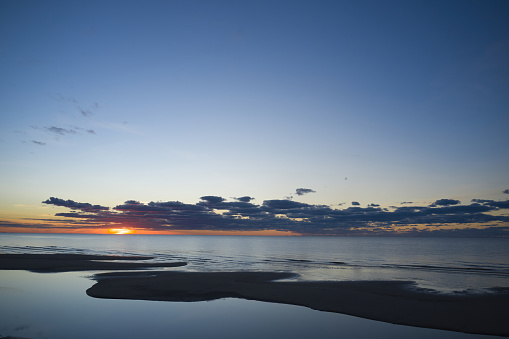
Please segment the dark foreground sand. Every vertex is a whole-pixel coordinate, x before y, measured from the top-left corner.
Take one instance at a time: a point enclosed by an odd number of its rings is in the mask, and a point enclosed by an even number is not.
[[[185,262],[156,263],[136,262],[114,262],[117,260],[128,261],[135,261],[152,259],[154,257],[130,256],[83,255],[77,254],[0,254],[0,269],[9,270],[26,270],[34,272],[57,272],[78,271],[101,270],[123,270],[138,269],[156,267],[174,267],[187,265]]]
[[[286,273],[256,272],[220,272],[208,273],[186,272],[168,272],[128,273],[108,273],[97,276],[98,282],[86,291],[89,296],[103,298],[174,301],[200,301],[228,297],[232,297],[305,306],[317,310],[342,313],[391,323],[472,333],[509,336],[509,322],[507,316],[509,305],[509,294],[501,290],[485,294],[473,294],[447,295],[420,291],[414,288],[413,282],[382,281],[308,282],[273,281],[293,276]]]

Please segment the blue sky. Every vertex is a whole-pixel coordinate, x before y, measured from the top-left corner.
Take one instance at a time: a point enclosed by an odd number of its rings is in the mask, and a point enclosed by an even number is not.
[[[131,199],[139,202],[176,201],[196,205],[202,196],[218,196],[231,201],[244,196],[254,197],[253,203],[263,207],[264,201],[292,199],[306,204],[341,209],[356,201],[362,209],[373,203],[385,209],[408,201],[424,208],[440,199],[452,199],[469,206],[473,199],[508,200],[504,190],[509,189],[509,36],[508,1],[4,1],[0,5],[0,187],[0,218],[11,224],[52,219],[66,207],[40,203],[51,197],[112,207]],[[297,196],[296,188],[307,188],[316,192]],[[508,225],[502,218],[497,225]]]

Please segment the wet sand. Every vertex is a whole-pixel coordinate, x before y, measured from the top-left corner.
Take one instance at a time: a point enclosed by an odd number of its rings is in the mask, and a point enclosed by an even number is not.
[[[166,272],[146,270],[142,272],[112,272],[94,275],[97,283],[86,291],[89,296],[101,298],[170,301],[202,301],[230,297],[303,306],[322,311],[336,312],[390,323],[471,333],[509,336],[509,324],[506,315],[509,304],[509,288],[492,289],[492,293],[476,294],[463,293],[453,294],[442,294],[416,289],[413,282],[393,281],[302,282],[298,281],[276,281],[280,279],[292,278],[295,274],[272,272]],[[158,267],[174,267],[186,265],[186,262],[147,263],[142,261],[152,257],[114,256],[101,256],[70,254],[0,254],[0,269],[19,270],[27,270],[35,272],[56,272],[102,270],[128,270]],[[132,262],[116,262],[111,260],[134,261]]]
[[[96,255],[66,254],[0,254],[0,269],[7,270],[26,270],[34,272],[56,272],[79,271],[102,270],[128,270],[159,267],[175,267],[187,265],[185,262],[171,262],[151,263],[143,262],[143,260],[153,259],[153,257],[134,256],[118,256]],[[117,260],[126,261],[136,261],[134,262],[116,262]]]
[[[416,289],[413,282],[383,281],[311,282],[275,281],[279,279],[289,278],[293,274],[269,272],[214,272],[208,273],[186,272],[144,272],[140,273],[105,273],[97,276],[98,282],[86,291],[89,296],[103,298],[172,301],[202,301],[228,297],[305,306],[316,310],[334,312],[397,324],[481,334],[509,336],[509,323],[506,317],[509,300],[509,294],[501,290],[483,294],[465,294],[446,295]]]

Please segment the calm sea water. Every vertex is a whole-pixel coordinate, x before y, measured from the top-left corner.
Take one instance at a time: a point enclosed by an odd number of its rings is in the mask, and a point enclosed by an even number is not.
[[[422,287],[448,292],[467,289],[479,290],[495,286],[509,286],[509,241],[505,239],[360,238],[316,237],[268,237],[101,235],[42,235],[0,234],[0,253],[66,253],[152,255],[158,260],[188,261],[188,266],[173,269],[199,271],[224,270],[271,270],[300,273],[300,280],[356,280],[365,279],[414,280]],[[88,297],[85,292],[93,283],[89,277],[91,272],[73,272],[44,274],[21,271],[0,271],[0,334],[31,338],[233,338],[409,338],[477,339],[494,337],[395,325],[338,314],[311,310],[304,307],[234,299],[224,299],[208,302],[188,303],[97,299]]]
[[[262,237],[228,236],[98,235],[0,234],[0,253],[65,253],[151,255],[158,260],[185,261],[189,264],[181,270],[204,271],[231,271],[244,270],[296,272],[300,275],[299,280],[413,280],[419,287],[435,289],[448,292],[469,289],[480,289],[498,286],[509,287],[509,239],[439,238],[411,238],[393,237],[389,238],[359,237]]]

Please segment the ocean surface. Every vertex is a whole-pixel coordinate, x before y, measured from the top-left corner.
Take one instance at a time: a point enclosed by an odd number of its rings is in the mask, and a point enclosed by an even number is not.
[[[497,286],[509,286],[509,239],[497,238],[413,238],[391,237],[296,237],[216,236],[152,235],[93,235],[7,234],[0,234],[0,253],[69,253],[154,256],[156,261],[187,261],[188,265],[179,269],[194,271],[234,271],[245,270],[294,272],[299,274],[298,280],[413,280],[419,287],[434,289],[444,292],[451,292],[469,289],[482,289]]]
[[[188,271],[236,271],[243,270],[293,272],[298,274],[297,280],[410,280],[416,282],[416,288],[431,289],[441,293],[456,293],[468,290],[474,293],[487,293],[490,287],[509,287],[509,239],[438,238],[296,237],[208,236],[12,234],[0,234],[0,253],[69,253],[154,256],[156,261],[187,261],[187,266],[168,269]],[[494,338],[490,336],[482,336],[388,324],[339,314],[315,311],[302,307],[233,299],[223,299],[209,302],[185,303],[94,299],[87,296],[84,291],[94,283],[90,278],[91,272],[48,273],[44,274],[21,271],[0,271],[0,335],[14,335],[30,338],[141,338],[196,338],[203,337],[240,338],[305,338],[309,337],[324,338],[384,338]]]

